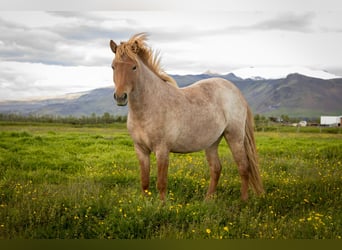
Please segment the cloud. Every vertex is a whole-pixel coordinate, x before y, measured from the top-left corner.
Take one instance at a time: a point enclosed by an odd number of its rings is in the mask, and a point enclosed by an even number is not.
[[[253,21],[245,24],[238,24],[228,25],[220,29],[215,30],[211,30],[211,34],[233,33],[237,33],[264,32],[276,31],[291,32],[305,32],[303,33],[315,32],[314,25],[315,13],[311,12],[304,13],[282,12],[270,15],[270,12],[259,12],[251,13],[241,13],[241,15],[247,14],[249,18],[253,17]]]
[[[0,62],[1,75],[0,78],[0,89],[3,89],[0,93],[0,100],[36,97],[53,96],[93,89],[100,87],[113,85],[112,80],[112,71],[110,67],[106,67],[73,66],[47,65],[39,63],[17,62]]]
[[[166,71],[177,74],[200,73],[209,69],[216,72],[226,72],[237,67],[262,66],[288,66],[294,62],[301,65],[338,70],[340,66],[342,36],[340,24],[342,16],[340,12],[312,12],[226,11],[129,11],[65,12],[61,11],[47,12],[1,12],[0,21],[0,98],[5,98],[10,96],[47,94],[49,90],[60,93],[99,87],[98,83],[112,84],[110,65],[114,55],[109,48],[108,43],[111,38],[117,42],[128,40],[135,33],[148,32],[150,36],[148,43],[153,49],[161,51],[162,61]]]
[[[52,65],[59,65],[70,66],[83,65],[90,66],[107,65],[111,59],[111,53],[108,46],[109,39],[119,40],[126,40],[134,34],[142,31],[149,30],[146,26],[138,25],[137,20],[126,18],[122,18],[123,14],[114,12],[109,13],[99,12],[49,12],[45,14],[44,18],[51,16],[56,19],[54,23],[45,25],[44,21],[40,25],[36,23],[31,23],[32,15],[22,17],[18,21],[13,18],[9,21],[0,18],[0,33],[2,34],[0,40],[0,59],[4,61],[10,61],[40,63]],[[13,13],[13,16],[21,16],[22,13]],[[43,13],[36,13],[37,17]]]
[[[290,31],[305,32],[312,31],[312,23],[315,16],[316,15],[312,12],[308,12],[310,13],[299,14],[291,13],[280,13],[274,18],[260,22],[250,27],[251,29],[262,30],[279,30]]]
[[[11,22],[0,20],[0,25],[1,39],[2,45],[0,48],[0,58],[5,61],[35,62],[41,62],[49,64],[53,62],[56,57],[53,53],[56,41],[60,40],[61,38],[58,34],[48,29],[44,28],[30,28],[23,24],[19,24]]]
[[[75,10],[79,11],[100,10],[131,10],[129,11],[136,10],[161,10],[165,11],[171,10],[204,11],[223,11],[253,11],[257,10],[268,11],[290,11],[297,10],[301,11],[312,10],[341,10],[342,7],[339,0],[288,0],[284,1],[264,0],[238,0],[204,0],[200,1],[194,0],[175,0],[171,1],[149,0],[133,0],[117,1],[113,2],[113,0],[99,0],[95,1],[91,0],[61,0],[57,1],[35,0],[13,0],[9,1],[0,1],[0,8],[4,10],[53,10],[66,11]]]
[[[113,12],[113,18],[108,17],[108,14],[103,17],[101,12],[86,12],[82,13],[76,12],[48,12],[44,15],[51,16],[60,20],[60,22],[56,21],[52,24],[45,25],[43,21],[40,25],[25,24],[31,22],[23,18],[18,21],[8,21],[0,18],[0,31],[1,35],[0,60],[39,63],[57,65],[73,66],[80,65],[95,66],[108,64],[110,53],[108,43],[110,39],[126,39],[135,33],[139,32],[133,19],[121,18],[116,18]],[[20,16],[20,13],[13,13],[13,16]],[[36,13],[37,17],[43,13]],[[26,17],[31,19],[31,16]]]
[[[261,36],[268,32],[274,31],[291,32],[308,33],[316,32],[314,21],[316,16],[316,14],[312,12],[301,13],[285,12],[279,12],[274,14],[269,12],[226,12],[197,12],[197,14],[189,13],[177,13],[177,18],[178,22],[166,28],[155,26],[150,33],[153,40],[163,43],[168,43],[171,41],[175,43],[186,41],[196,41],[210,37],[217,39],[220,37],[230,35],[237,35],[255,33],[260,33]],[[164,19],[172,20],[170,16],[166,15]]]
[[[230,35],[264,31],[268,32],[273,30],[284,31],[308,32],[312,31],[312,22],[315,17],[313,13],[296,14],[292,13],[279,13],[272,17],[268,12],[255,13],[245,12],[201,12],[191,13],[183,12],[177,13],[169,12],[51,12],[46,12],[44,18],[49,17],[55,21],[50,23],[40,22],[30,25],[31,15],[25,19],[25,15],[19,22],[0,19],[1,44],[0,49],[0,60],[40,63],[70,66],[83,65],[90,66],[107,65],[110,58],[108,43],[110,39],[117,41],[126,40],[135,33],[146,31],[151,34],[152,46],[157,45],[163,48],[180,48],[179,43],[194,47],[194,41],[199,43],[209,37],[220,37]],[[42,13],[36,13],[36,16],[42,15]],[[19,11],[18,16],[22,15]]]

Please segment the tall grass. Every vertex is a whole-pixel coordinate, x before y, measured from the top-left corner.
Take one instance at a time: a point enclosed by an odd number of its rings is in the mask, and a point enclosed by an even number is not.
[[[256,197],[251,193],[249,202],[240,201],[240,181],[236,166],[226,145],[223,141],[219,149],[223,169],[216,196],[211,201],[203,201],[209,182],[209,173],[203,152],[185,155],[172,154],[170,160],[168,193],[165,205],[159,201],[155,186],[156,180],[155,158],[152,156],[151,181],[151,188],[147,193],[147,197],[142,197],[140,189],[139,167],[133,148],[132,142],[124,128],[115,126],[108,128],[76,128],[69,126],[31,126],[21,125],[0,126],[0,238],[48,239],[53,238],[67,239],[72,238],[129,239],[252,239],[256,238],[269,239],[342,239],[342,193],[342,138],[340,134],[284,133],[269,132],[256,134],[257,145],[266,194],[262,197]]]

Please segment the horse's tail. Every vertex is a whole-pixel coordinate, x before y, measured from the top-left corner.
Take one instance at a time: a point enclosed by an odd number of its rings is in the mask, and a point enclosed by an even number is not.
[[[247,109],[247,114],[245,127],[245,131],[244,146],[247,156],[247,158],[249,166],[249,182],[254,191],[257,195],[264,193],[264,190],[259,170],[258,161],[258,159],[256,147],[254,136],[254,120],[253,115],[249,107]]]

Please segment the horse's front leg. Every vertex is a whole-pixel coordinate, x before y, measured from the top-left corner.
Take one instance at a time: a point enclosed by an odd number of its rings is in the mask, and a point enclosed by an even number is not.
[[[167,182],[167,178],[169,159],[169,151],[164,149],[162,150],[157,150],[156,153],[157,165],[158,169],[157,186],[159,192],[160,198],[163,201],[165,201],[166,196]]]
[[[141,184],[142,191],[144,195],[146,195],[149,188],[150,176],[150,152],[143,149],[138,145],[135,145],[135,149],[139,162],[140,166]]]

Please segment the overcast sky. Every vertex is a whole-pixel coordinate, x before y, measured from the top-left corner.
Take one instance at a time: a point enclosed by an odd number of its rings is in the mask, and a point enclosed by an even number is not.
[[[151,0],[142,1],[134,0],[119,1],[120,4],[107,8],[109,1],[101,0],[95,1],[98,5],[93,5],[89,0],[79,1],[68,0],[69,5],[63,0],[58,1],[60,5],[51,4],[47,5],[50,1],[23,1],[13,0],[6,5],[1,2],[0,23],[0,100],[53,96],[113,85],[110,64],[114,56],[108,46],[110,38],[118,42],[128,40],[134,33],[149,32],[149,46],[161,52],[163,68],[170,74],[188,74],[201,73],[208,70],[219,73],[226,73],[240,68],[251,67],[279,67],[298,66],[327,71],[338,76],[342,76],[342,10],[340,1],[281,1],[279,6],[270,4],[278,1],[252,1],[254,5],[248,5],[245,1],[237,1],[240,5],[231,5],[233,1],[213,0],[206,4],[195,4],[199,1],[188,1],[174,0],[172,8],[168,2]],[[282,2],[288,2],[288,5],[281,5]],[[77,2],[82,5],[71,4]]]

